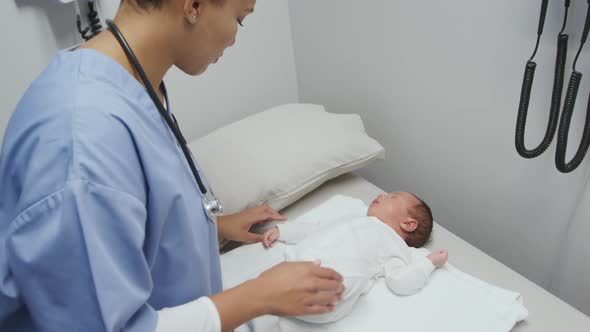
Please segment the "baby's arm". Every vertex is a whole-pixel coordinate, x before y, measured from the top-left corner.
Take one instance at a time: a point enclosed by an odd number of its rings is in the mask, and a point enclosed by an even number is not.
[[[408,265],[399,258],[395,258],[389,261],[385,266],[386,283],[389,289],[396,294],[401,295],[410,295],[415,293],[422,289],[426,284],[432,272],[438,267],[442,267],[445,263],[447,259],[447,254],[446,249],[417,259]]]
[[[266,248],[272,247],[273,243],[280,237],[280,232],[277,226],[274,227],[266,231],[263,235],[263,243]]]
[[[275,227],[270,229],[263,234],[263,245],[268,248],[277,240],[289,244],[295,244],[319,229],[320,225],[319,222],[287,222],[279,224]]]

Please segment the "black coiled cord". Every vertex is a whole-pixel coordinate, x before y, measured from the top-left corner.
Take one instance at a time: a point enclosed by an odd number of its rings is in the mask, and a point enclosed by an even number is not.
[[[582,77],[581,72],[574,72],[571,77],[567,93],[563,112],[561,118],[558,135],[557,142],[556,158],[555,159],[557,169],[563,173],[569,173],[576,169],[581,163],[585,157],[589,147],[590,147],[590,99],[588,105],[584,130],[578,150],[570,162],[566,163],[565,161],[568,141],[569,130],[577,96]]]
[[[563,92],[565,72],[565,65],[567,57],[567,53],[568,35],[559,35],[558,44],[552,98],[548,124],[545,135],[541,143],[535,148],[531,150],[526,149],[524,142],[526,123],[528,111],[536,67],[536,63],[530,60],[527,63],[524,75],[516,127],[516,133],[515,142],[518,153],[525,158],[535,158],[545,152],[550,145],[556,132],[561,106],[561,100]]]
[[[544,138],[536,148],[529,150],[525,147],[524,138],[527,118],[535,72],[537,64],[533,60],[538,50],[547,10],[547,1],[543,1],[541,11],[536,45],[533,54],[526,64],[521,92],[515,134],[515,144],[517,152],[523,157],[529,159],[537,157],[544,153],[551,144],[557,128],[561,106],[561,101],[563,92],[568,42],[569,36],[563,33],[567,24],[567,20],[570,1],[565,1],[565,16],[563,26],[558,36],[558,40],[554,80],[550,112],[547,127]]]
[[[581,142],[575,155],[569,163],[565,161],[568,142],[568,138],[571,121],[577,97],[583,74],[576,70],[576,65],[582,50],[587,40],[590,29],[590,0],[588,0],[588,10],[584,30],[582,36],[580,47],[577,53],[573,66],[573,72],[571,76],[565,101],[564,108],[561,118],[557,141],[557,147],[555,160],[557,169],[563,173],[569,173],[576,169],[584,159],[590,146],[590,98],[588,103],[585,124]]]
[[[95,1],[88,1],[88,11],[87,15],[89,26],[83,29],[82,28],[81,18],[79,13],[79,9],[77,8],[76,23],[78,31],[83,39],[86,41],[92,38],[102,31],[102,27],[100,18],[95,6]],[[75,5],[77,6],[77,1]]]
[[[89,11],[87,15],[89,23],[89,26],[92,32],[92,36],[96,35],[102,31],[102,27],[100,18],[96,9],[94,1],[89,1],[88,4],[89,7]]]

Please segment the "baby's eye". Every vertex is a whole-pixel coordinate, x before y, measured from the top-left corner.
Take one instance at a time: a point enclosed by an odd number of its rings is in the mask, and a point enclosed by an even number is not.
[[[243,19],[238,18],[237,20],[239,25],[242,27],[244,26],[243,23]]]

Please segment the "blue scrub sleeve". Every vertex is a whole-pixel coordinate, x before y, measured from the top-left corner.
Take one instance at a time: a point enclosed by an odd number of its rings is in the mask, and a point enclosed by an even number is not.
[[[152,288],[150,270],[142,250],[146,231],[146,210],[143,202],[128,194],[88,181],[79,179],[67,181],[63,189],[43,199],[19,215],[12,225],[6,241],[9,264],[17,282],[21,298],[30,312],[35,325],[44,331],[154,331],[157,321],[157,312],[146,303]]]

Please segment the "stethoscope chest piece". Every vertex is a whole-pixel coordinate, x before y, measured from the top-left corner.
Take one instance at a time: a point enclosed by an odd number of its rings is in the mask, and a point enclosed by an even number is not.
[[[223,213],[223,207],[219,199],[210,193],[210,189],[207,194],[203,195],[202,200],[203,207],[207,216],[210,221],[215,222],[217,221],[217,217],[221,216]]]

